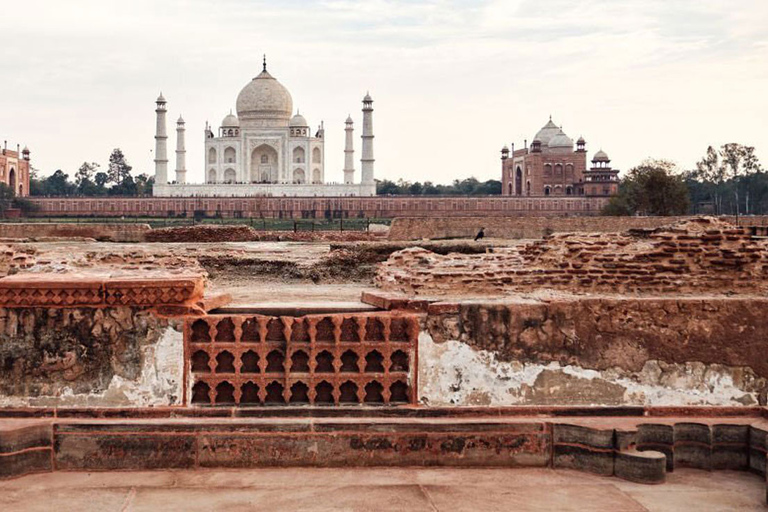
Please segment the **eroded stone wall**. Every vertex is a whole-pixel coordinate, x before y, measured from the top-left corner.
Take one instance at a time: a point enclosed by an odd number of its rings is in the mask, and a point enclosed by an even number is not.
[[[711,291],[764,291],[768,286],[768,246],[764,240],[756,240],[743,229],[712,218],[700,218],[677,223],[650,231],[602,234],[566,234],[549,236],[542,240],[516,247],[503,247],[483,255],[450,254],[442,256],[420,248],[406,249],[394,254],[380,266],[376,279],[378,287],[412,294],[430,295],[498,294],[515,291],[529,291],[543,288],[568,291],[621,293],[650,292],[673,293]]]
[[[183,342],[181,328],[176,322],[162,319],[148,312],[129,307],[107,308],[0,308],[0,406],[72,406],[127,407],[180,404],[182,397]]]
[[[764,319],[768,300],[760,298],[575,298],[558,300],[516,300],[499,303],[469,303],[457,305],[455,311],[429,315],[419,343],[420,360],[419,377],[421,402],[431,405],[676,405],[765,405],[768,388],[768,367],[764,355],[768,349],[768,323]]]
[[[685,221],[691,217],[668,217],[566,216],[562,214],[558,216],[477,216],[456,218],[439,215],[428,217],[400,217],[393,220],[388,236],[389,240],[410,240],[464,238],[473,238],[480,228],[484,226],[486,236],[490,238],[511,239],[536,239],[555,233],[581,232],[586,233],[605,233],[625,231],[631,229],[653,229],[676,222]],[[753,216],[737,219],[733,216],[720,217],[723,221],[744,226],[768,226],[768,216]]]
[[[0,238],[19,239],[81,238],[95,239],[100,241],[121,242],[142,242],[145,234],[151,230],[148,224],[127,223],[119,224],[87,223],[80,224],[68,223],[0,223]]]

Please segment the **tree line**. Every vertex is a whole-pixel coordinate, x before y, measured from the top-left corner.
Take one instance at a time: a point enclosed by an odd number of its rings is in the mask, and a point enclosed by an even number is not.
[[[482,182],[473,177],[461,180],[454,180],[450,185],[434,184],[430,181],[420,182],[411,182],[400,179],[396,182],[388,180],[377,181],[377,185],[376,190],[378,195],[416,195],[420,196],[441,195],[467,196],[494,195],[500,195],[502,191],[502,183],[497,180],[489,180]]]
[[[151,195],[154,182],[154,178],[146,174],[132,175],[132,169],[121,149],[117,148],[112,151],[106,168],[102,171],[100,164],[93,162],[84,162],[79,168],[71,181],[69,174],[57,169],[51,176],[41,178],[34,169],[30,172],[30,195],[41,196],[140,196]]]
[[[717,215],[762,214],[768,213],[768,176],[755,154],[755,147],[730,142],[716,149],[710,145],[703,157],[696,164],[694,169],[682,170],[669,160],[649,159],[632,168],[621,178],[618,194],[614,196],[604,210],[606,215],[660,215],[713,214]]]

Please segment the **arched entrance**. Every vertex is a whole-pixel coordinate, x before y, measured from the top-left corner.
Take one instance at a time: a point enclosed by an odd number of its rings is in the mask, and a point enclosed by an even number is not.
[[[14,191],[15,194],[16,192],[16,173],[14,168],[11,168],[9,174],[8,182],[9,188]]]
[[[305,171],[302,169],[297,169],[293,171],[293,182],[297,184],[303,184],[306,182]]]
[[[522,183],[523,174],[522,173],[522,169],[518,166],[515,173],[515,187],[516,195],[522,195],[523,188]]]
[[[250,182],[271,183],[276,183],[279,181],[278,170],[278,155],[276,150],[272,147],[266,144],[262,144],[254,149],[251,155],[250,178]]]

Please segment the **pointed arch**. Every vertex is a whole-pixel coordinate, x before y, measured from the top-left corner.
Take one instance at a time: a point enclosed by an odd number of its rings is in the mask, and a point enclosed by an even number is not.
[[[271,183],[275,183],[279,181],[278,172],[278,153],[273,147],[267,144],[262,144],[252,150],[251,156],[250,179],[251,182]]]
[[[208,163],[216,163],[217,161],[217,152],[215,148],[211,147],[208,151]]]

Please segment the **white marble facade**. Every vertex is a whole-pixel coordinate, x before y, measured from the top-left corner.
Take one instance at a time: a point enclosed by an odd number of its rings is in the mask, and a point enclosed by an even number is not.
[[[263,196],[375,196],[375,183],[371,177],[364,183],[333,184],[325,182],[325,166],[324,128],[322,122],[313,134],[306,119],[298,112],[294,115],[291,95],[285,87],[268,73],[265,62],[261,73],[241,90],[236,103],[237,116],[231,112],[224,118],[215,134],[210,126],[205,127],[205,184],[185,184],[177,168],[177,181],[171,183],[163,182],[162,171],[156,174],[154,196],[179,197],[200,196],[204,197]],[[363,111],[370,124],[372,113],[370,96],[366,96],[368,110]],[[372,154],[372,127],[363,139],[364,146],[370,145]],[[165,109],[157,108],[158,126],[165,126],[158,116],[165,116]]]

